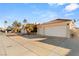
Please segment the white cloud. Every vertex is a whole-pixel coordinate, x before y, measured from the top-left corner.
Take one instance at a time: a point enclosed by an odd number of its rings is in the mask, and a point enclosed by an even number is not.
[[[57,3],[57,5],[65,5],[65,3]]]
[[[65,5],[65,3],[48,3],[49,6],[60,6]]]
[[[49,6],[53,6],[57,4],[55,3],[48,3]]]
[[[74,3],[67,5],[65,8],[66,11],[73,11],[79,8],[79,5],[77,4],[72,4]]]

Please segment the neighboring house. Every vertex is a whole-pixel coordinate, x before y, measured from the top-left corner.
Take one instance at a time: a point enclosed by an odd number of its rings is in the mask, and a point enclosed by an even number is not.
[[[68,19],[57,19],[46,23],[40,24],[36,27],[39,28],[37,30],[37,34],[39,34],[45,36],[52,36],[61,37],[65,37],[70,38],[71,34],[71,30],[74,30],[74,22],[72,20]]]

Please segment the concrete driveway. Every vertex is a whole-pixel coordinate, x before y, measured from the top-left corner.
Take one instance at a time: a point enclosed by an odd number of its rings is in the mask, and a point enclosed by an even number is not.
[[[78,37],[68,39],[66,38],[52,37],[42,37],[34,35],[24,36],[13,35],[7,36],[1,33],[0,34],[0,55],[5,56],[73,56],[71,55],[76,56],[78,55],[79,57],[79,41]]]

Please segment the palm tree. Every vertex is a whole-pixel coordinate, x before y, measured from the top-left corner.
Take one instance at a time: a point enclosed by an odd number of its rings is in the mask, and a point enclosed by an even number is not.
[[[7,23],[8,23],[5,19],[4,23],[5,33],[7,33],[7,29],[6,31],[7,27]]]
[[[25,33],[27,32],[26,27],[27,19],[24,19],[23,22],[24,24],[22,26],[22,32]]]
[[[6,24],[7,22],[5,19],[4,23]]]
[[[23,23],[27,23],[27,19],[25,19],[24,18]]]

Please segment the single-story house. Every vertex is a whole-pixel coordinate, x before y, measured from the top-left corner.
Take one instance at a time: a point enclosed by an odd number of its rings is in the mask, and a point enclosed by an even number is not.
[[[63,37],[70,38],[71,36],[71,30],[74,29],[74,22],[72,20],[68,19],[55,19],[57,20],[50,21],[46,23],[40,24],[37,26],[37,34],[45,36],[50,36]]]

